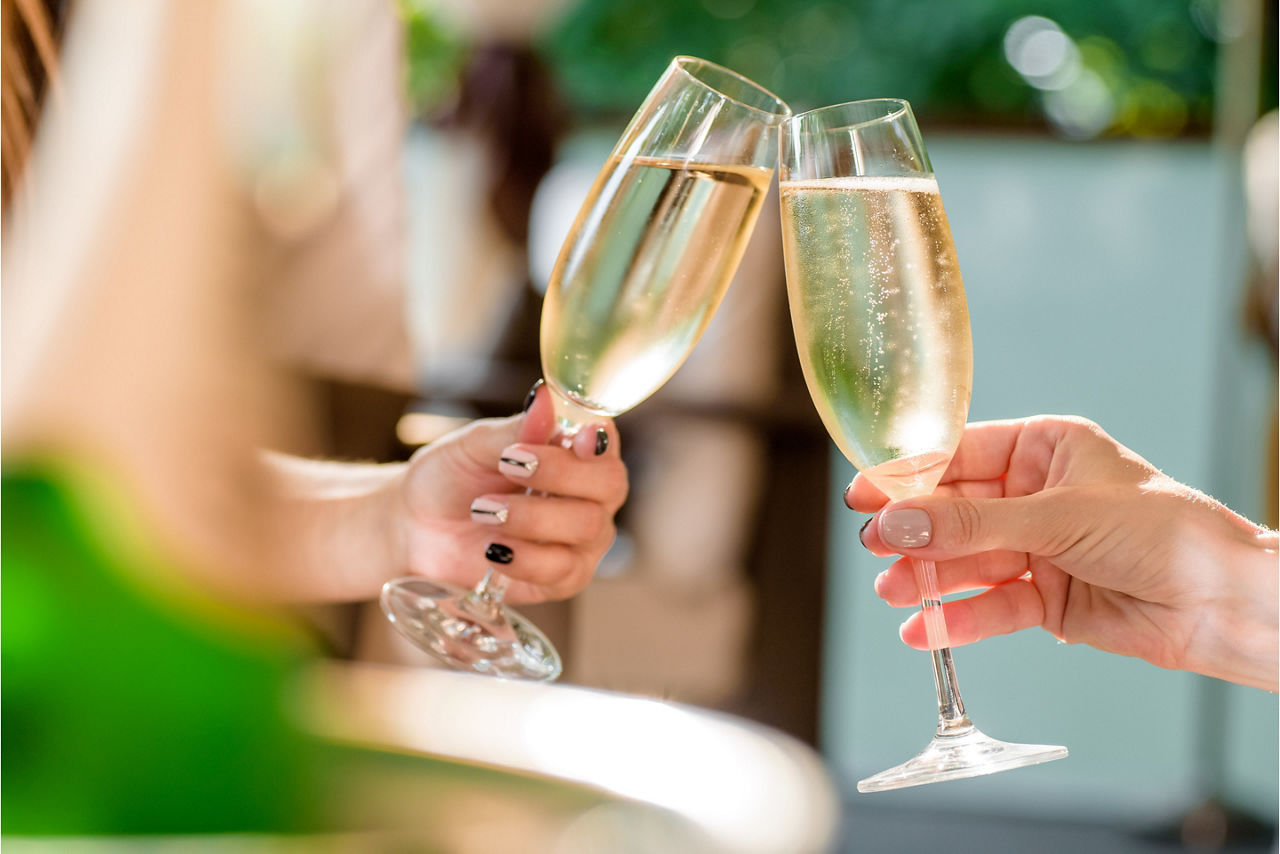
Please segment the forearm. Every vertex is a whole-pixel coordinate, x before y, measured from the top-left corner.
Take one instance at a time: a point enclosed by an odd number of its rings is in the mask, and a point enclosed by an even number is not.
[[[404,547],[394,523],[403,464],[363,464],[310,460],[269,453],[262,455],[272,483],[276,577],[272,586],[277,597],[298,602],[339,602],[373,598],[384,581],[402,572]]]
[[[1276,532],[1259,528],[1249,536],[1236,538],[1218,553],[1219,591],[1210,605],[1203,626],[1188,653],[1188,669],[1211,676],[1276,692],[1280,675],[1280,538]]]

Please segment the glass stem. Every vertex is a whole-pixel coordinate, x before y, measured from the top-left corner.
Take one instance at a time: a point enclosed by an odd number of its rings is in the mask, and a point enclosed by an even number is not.
[[[921,596],[923,617],[932,657],[935,684],[939,709],[938,736],[957,736],[971,732],[973,726],[966,713],[957,680],[943,612],[934,562],[925,560],[912,560],[917,586]]]
[[[554,430],[546,443],[568,449],[584,423],[600,416],[574,403],[561,395],[551,386],[549,390],[552,398],[555,423]],[[508,577],[491,568],[479,583],[465,598],[465,607],[475,615],[491,620],[495,618],[503,603],[509,581]],[[527,494],[539,494],[530,489]]]
[[[504,599],[509,580],[495,570],[490,569],[474,590],[471,595],[478,599],[486,600],[496,605],[500,605]]]

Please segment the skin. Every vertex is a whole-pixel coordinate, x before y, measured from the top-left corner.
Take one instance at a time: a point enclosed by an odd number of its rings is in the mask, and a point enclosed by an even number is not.
[[[864,477],[856,477],[844,496],[849,508],[874,515],[862,533],[863,544],[876,556],[905,555],[875,580],[875,592],[893,607],[920,605],[909,558],[935,560],[942,594],[981,591],[978,595],[943,604],[951,645],[957,646],[1039,625],[1061,640],[1141,658],[1162,667],[1192,671],[1273,691],[1277,690],[1277,552],[1278,534],[1240,517],[1210,497],[1172,479],[1085,419],[1046,416],[968,425],[955,456],[935,494],[892,503]],[[903,641],[914,648],[928,649],[922,614],[916,612],[900,628]],[[901,519],[927,531],[927,543],[902,546]],[[923,510],[925,515],[892,516],[898,510]]]
[[[4,458],[8,466],[57,462],[104,473],[117,504],[134,512],[170,568],[157,583],[190,582],[219,596],[256,602],[333,602],[374,598],[385,579],[414,572],[448,581],[474,584],[490,565],[484,551],[494,541],[513,549],[511,600],[534,601],[570,595],[583,587],[613,536],[612,517],[627,493],[614,425],[590,425],[572,450],[545,445],[553,423],[545,389],[525,416],[478,422],[423,449],[408,464],[379,466],[297,459],[259,449],[309,447],[311,418],[305,394],[272,355],[276,331],[267,326],[274,253],[281,249],[253,205],[254,171],[233,152],[225,121],[228,89],[218,74],[227,10],[217,4],[184,4],[180,15],[162,5],[138,10],[131,32],[153,25],[164,51],[138,54],[138,66],[67,63],[64,102],[42,122],[41,154],[33,159],[4,232],[3,397]],[[517,483],[496,470],[502,449],[519,442],[542,463],[533,477]],[[470,503],[484,494],[511,502],[507,524],[487,527],[469,518]],[[596,426],[609,432],[610,449],[597,458],[593,452]],[[111,94],[112,110],[101,109],[103,91]],[[524,498],[525,487],[551,494]]]
[[[516,604],[568,598],[584,588],[615,535],[613,517],[627,496],[628,481],[616,428],[609,419],[583,426],[568,448],[548,444],[554,428],[549,390],[541,385],[526,414],[478,421],[423,447],[406,464],[358,466],[276,457],[269,460],[282,501],[284,534],[275,541],[292,544],[292,559],[276,561],[276,565],[297,567],[295,577],[285,576],[281,597],[333,601],[373,598],[385,581],[408,573],[464,586],[474,585],[492,568],[511,579],[506,598]],[[515,450],[535,455],[539,464],[528,478],[499,471],[499,458]],[[478,497],[506,504],[509,516],[503,524],[476,520],[469,509]],[[491,563],[484,555],[493,542],[510,548],[514,557],[509,564]],[[609,435],[605,453],[595,454],[598,430]]]

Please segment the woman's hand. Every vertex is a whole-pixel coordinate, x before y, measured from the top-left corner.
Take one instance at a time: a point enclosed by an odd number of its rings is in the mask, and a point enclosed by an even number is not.
[[[397,479],[393,513],[407,571],[464,586],[474,585],[491,568],[512,579],[506,597],[515,603],[562,599],[583,590],[615,535],[613,518],[628,493],[628,475],[619,455],[619,440],[615,425],[608,418],[582,427],[569,449],[547,444],[554,428],[550,391],[539,383],[524,415],[478,421],[417,451]]]
[[[953,461],[934,495],[892,503],[861,474],[850,484],[845,501],[854,510],[876,514],[862,530],[862,543],[876,555],[906,554],[875,580],[875,591],[892,606],[905,607],[920,603],[908,557],[935,560],[942,594],[983,589],[980,595],[943,604],[951,644],[958,645],[1039,625],[1061,640],[1145,659],[1162,667],[1189,670],[1276,691],[1277,675],[1277,534],[1252,524],[1205,495],[1166,476],[1083,418],[1045,417],[968,425]],[[905,643],[921,649],[929,646],[919,612],[905,622],[900,632]]]

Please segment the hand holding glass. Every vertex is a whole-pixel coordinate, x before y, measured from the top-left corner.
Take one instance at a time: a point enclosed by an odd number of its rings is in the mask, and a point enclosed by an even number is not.
[[[789,302],[800,359],[807,385],[826,428],[848,459],[878,488],[893,500],[930,493],[937,485],[959,443],[968,411],[972,365],[969,321],[962,280],[938,186],[910,107],[905,101],[885,99],[836,105],[795,116],[784,128],[781,150],[780,189]],[[1012,744],[991,739],[976,729],[965,712],[954,670],[933,562],[913,561],[933,662],[939,709],[937,732],[925,750],[908,762],[857,783],[860,792],[878,791],[992,773],[1065,757],[1068,750],[1056,746]]]
[[[541,363],[557,412],[557,441],[567,446],[582,424],[629,410],[660,388],[685,360],[704,331],[734,275],[773,176],[779,127],[791,112],[779,98],[729,70],[696,58],[677,56],[641,106],[597,177],[563,246],[544,301],[541,324]],[[551,680],[561,673],[560,658],[542,632],[502,602],[507,579],[492,571],[475,590],[465,591],[422,578],[397,579],[383,587],[382,605],[389,618],[412,642],[453,666],[508,677]]]

